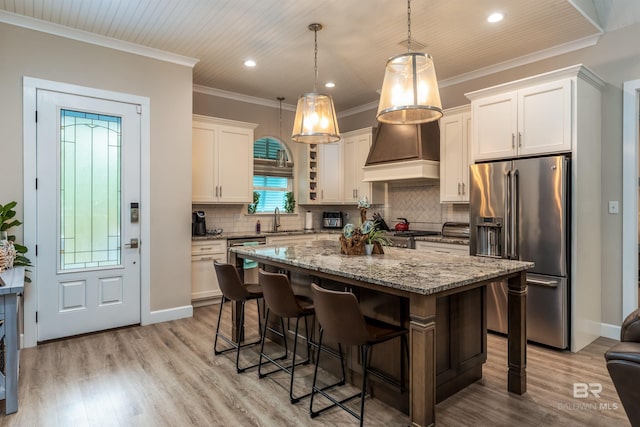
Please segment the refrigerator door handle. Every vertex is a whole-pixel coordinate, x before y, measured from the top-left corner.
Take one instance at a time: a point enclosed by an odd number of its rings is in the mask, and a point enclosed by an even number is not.
[[[511,255],[512,259],[519,259],[519,251],[518,244],[519,240],[518,231],[519,224],[518,223],[518,213],[517,209],[519,201],[519,174],[518,169],[511,171],[511,191],[510,189],[511,197],[511,217],[510,222],[511,228],[510,233],[511,245]]]
[[[537,285],[554,288],[558,286],[559,285],[559,281],[555,280],[547,280],[533,279],[527,278],[527,282],[532,284]]]
[[[504,248],[505,248],[503,257],[508,259],[511,258],[511,233],[510,233],[512,217],[511,216],[511,169],[505,172],[505,187],[504,210],[505,214],[504,227]]]

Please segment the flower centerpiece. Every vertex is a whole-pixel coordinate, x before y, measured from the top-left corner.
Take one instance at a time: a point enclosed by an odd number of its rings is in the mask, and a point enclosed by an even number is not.
[[[384,232],[378,229],[375,221],[365,220],[359,228],[351,224],[346,224],[343,229],[343,233],[340,237],[341,247],[341,253],[348,255],[361,255],[365,254],[369,255],[373,253],[378,254],[384,254],[382,246],[390,243]]]

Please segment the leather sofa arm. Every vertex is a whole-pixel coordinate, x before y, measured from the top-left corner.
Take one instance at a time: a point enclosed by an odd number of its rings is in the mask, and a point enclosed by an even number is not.
[[[622,342],[609,349],[605,354],[605,359],[609,362],[627,362],[634,363],[640,365],[640,343],[630,342]]]
[[[627,316],[623,323],[621,327],[621,335],[620,342],[633,342],[640,343],[640,308],[634,311]]]

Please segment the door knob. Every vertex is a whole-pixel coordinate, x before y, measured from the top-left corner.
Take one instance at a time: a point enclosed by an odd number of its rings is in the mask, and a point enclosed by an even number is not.
[[[139,240],[136,238],[131,238],[130,241],[130,243],[123,245],[127,248],[138,248],[139,246]]]

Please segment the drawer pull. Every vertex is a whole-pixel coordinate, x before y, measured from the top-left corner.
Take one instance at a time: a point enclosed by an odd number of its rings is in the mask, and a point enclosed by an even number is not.
[[[202,258],[201,256],[199,260],[202,261],[209,260],[213,260],[213,257],[211,256],[203,256]]]

